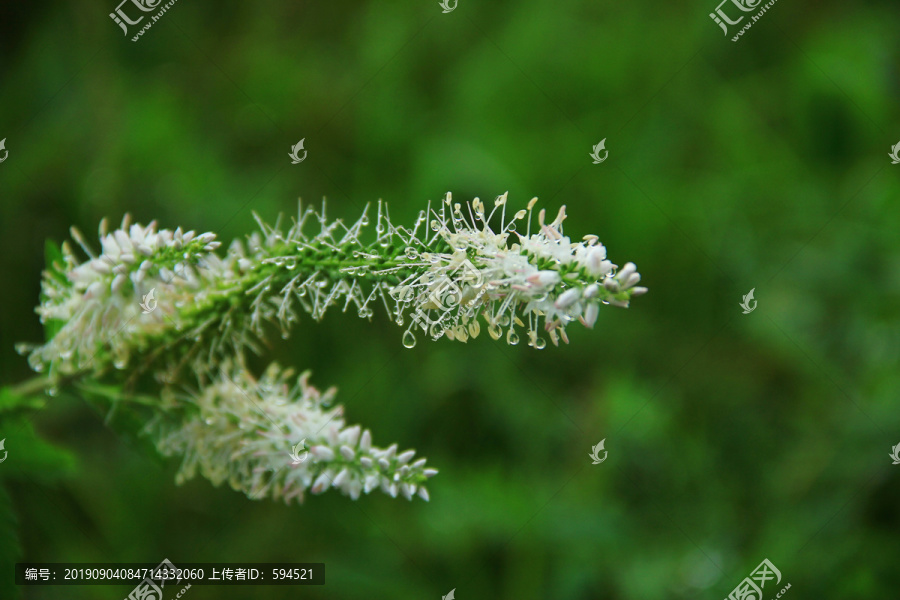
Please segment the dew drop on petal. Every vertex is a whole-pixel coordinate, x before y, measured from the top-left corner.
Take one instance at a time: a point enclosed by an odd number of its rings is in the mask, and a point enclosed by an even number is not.
[[[404,347],[409,348],[413,348],[416,344],[416,340],[415,335],[409,330],[404,333],[402,339],[402,343]]]
[[[539,337],[535,340],[534,347],[539,350],[546,348],[546,342],[547,341],[542,338]]]
[[[519,336],[512,328],[508,330],[507,337],[507,341],[509,345],[517,345],[519,342]]]

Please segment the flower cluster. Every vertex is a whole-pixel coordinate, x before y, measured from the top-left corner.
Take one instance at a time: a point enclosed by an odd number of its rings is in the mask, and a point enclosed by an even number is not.
[[[227,481],[231,487],[255,499],[267,496],[277,499],[302,501],[306,490],[316,494],[333,487],[354,499],[377,488],[395,498],[399,494],[411,500],[414,494],[428,501],[429,495],[423,483],[438,471],[425,467],[425,459],[414,460],[414,450],[398,453],[396,444],[384,450],[373,446],[371,433],[358,425],[347,427],[342,418],[343,406],[332,406],[335,390],[320,392],[308,383],[309,372],[302,374],[293,385],[289,384],[292,373],[273,364],[257,382],[244,369],[224,366],[219,376],[187,400],[192,415],[172,426],[161,420],[152,424],[159,451],[165,455],[184,455],[177,478],[179,482],[192,478],[198,473],[217,485]]]
[[[159,432],[161,452],[185,454],[182,479],[198,471],[214,482],[226,481],[251,495],[265,491],[276,497],[303,499],[303,491],[337,487],[354,498],[377,487],[390,494],[428,497],[420,483],[434,471],[423,469],[424,459],[410,464],[412,453],[371,448],[371,436],[357,427],[344,428],[339,409],[328,410],[304,377],[290,393],[277,369],[257,382],[231,365],[243,365],[247,349],[260,352],[266,322],[279,325],[285,338],[304,312],[321,320],[329,308],[355,309],[361,318],[371,318],[379,304],[401,328],[404,347],[414,347],[417,334],[465,342],[479,335],[483,321],[491,338],[518,345],[521,331],[533,349],[568,341],[566,327],[576,321],[590,328],[598,321],[601,305],[628,307],[631,298],[646,292],[633,262],[618,269],[594,234],[575,242],[563,234],[564,205],[549,223],[543,209],[534,215],[535,198],[507,219],[507,194],[497,197],[489,213],[478,198],[466,204],[454,203],[449,193],[435,209],[429,204],[410,228],[394,225],[384,204],[378,203],[373,236],[363,235],[370,225],[368,209],[351,225],[326,218],[325,209],[300,208],[290,228],[258,222],[261,229],[243,241],[234,241],[220,258],[214,235],[131,224],[127,215],[119,228],[109,233],[105,220],[100,227],[100,254],[95,253],[75,228],[71,235],[88,258],[79,261],[69,243],[63,244],[62,259],[45,272],[38,312],[49,334],[43,346],[23,347],[34,370],[47,372],[51,381],[77,377],[107,378],[124,385],[126,366],[130,383],[143,373],[153,373],[161,398],[170,399],[189,376],[197,379],[197,396],[180,403],[186,419],[179,425]],[[304,438],[312,443],[312,462],[300,466],[288,465],[287,442]]]
[[[36,371],[48,370],[53,375],[66,375],[100,366],[102,359],[91,365],[100,352],[118,368],[125,368],[136,345],[135,337],[150,336],[181,325],[181,307],[207,292],[213,282],[225,274],[224,263],[213,253],[220,245],[214,234],[163,230],[157,231],[155,222],[144,227],[139,224],[131,224],[127,214],[119,229],[108,233],[106,219],[100,225],[101,253],[97,256],[76,228],[71,229],[72,237],[88,256],[88,260],[79,263],[68,241],[62,244],[63,263],[44,272],[41,303],[36,310],[44,324],[60,323],[58,331],[45,345],[31,348],[29,362]],[[141,311],[141,298],[152,291],[159,300],[152,312]]]
[[[547,345],[540,332],[545,330],[555,346],[560,338],[567,343],[566,326],[576,320],[591,329],[596,323],[601,303],[627,308],[630,297],[647,292],[646,288],[635,286],[641,280],[634,263],[628,263],[619,271],[607,258],[606,249],[594,235],[587,235],[582,242],[573,243],[562,231],[566,206],[561,207],[555,220],[545,224],[545,211],[538,212],[537,233],[530,233],[535,198],[506,223],[507,194],[497,197],[490,215],[486,215],[484,204],[477,198],[467,206],[467,214],[448,194],[440,211],[432,211],[431,229],[436,233],[424,243],[412,237],[424,250],[408,245],[406,265],[420,267],[391,291],[391,295],[408,306],[414,317],[414,323],[436,339],[446,333],[449,338],[464,341],[479,334],[478,316],[483,318],[493,339],[500,339],[503,327],[508,327],[505,339],[511,345],[519,342],[516,326],[524,328],[530,346],[540,349]],[[489,226],[494,213],[501,210],[499,233]],[[527,230],[523,235],[517,232],[517,223],[527,219]],[[514,234],[518,242],[509,243]]]
[[[565,327],[574,320],[593,328],[602,304],[627,307],[631,298],[646,292],[632,262],[620,269],[607,259],[606,249],[593,234],[576,243],[563,235],[564,205],[551,223],[545,223],[545,211],[537,212],[536,232],[531,234],[535,198],[506,221],[507,194],[498,196],[489,215],[479,198],[464,206],[453,202],[449,192],[438,208],[421,211],[412,229],[393,225],[386,209],[379,201],[374,240],[364,244],[360,233],[370,223],[367,211],[349,228],[338,219],[329,223],[323,211],[303,210],[288,232],[259,222],[261,233],[252,235],[247,248],[237,242],[231,248],[243,270],[261,275],[247,291],[255,296],[251,309],[252,326],[258,329],[263,321],[278,321],[285,335],[298,319],[297,307],[319,321],[330,307],[355,308],[361,318],[372,317],[375,305],[383,305],[389,316],[401,327],[410,319],[402,340],[406,347],[415,346],[417,329],[436,339],[443,336],[464,342],[480,334],[482,318],[492,339],[498,340],[507,326],[506,341],[515,345],[520,339],[515,327],[524,328],[530,346],[540,349],[547,345],[540,332],[546,331],[553,344],[568,340]],[[306,223],[318,221],[320,230],[312,236],[305,233]],[[490,223],[498,211],[499,226],[495,232]],[[526,220],[525,234],[516,230]]]

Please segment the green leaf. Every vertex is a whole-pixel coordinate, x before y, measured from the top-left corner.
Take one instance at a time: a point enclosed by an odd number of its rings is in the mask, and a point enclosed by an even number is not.
[[[74,455],[65,449],[57,447],[40,438],[35,431],[30,419],[31,415],[13,414],[7,413],[0,416],[0,440],[4,441],[0,456],[0,481],[24,477],[43,483],[46,483],[75,474],[77,464]]]
[[[63,270],[65,263],[64,257],[60,248],[56,243],[49,239],[45,241],[45,267],[48,273],[62,284],[69,285],[69,282]]]
[[[59,246],[49,239],[45,241],[45,265],[46,269],[45,273],[62,284],[69,285],[69,281],[62,269],[65,263],[63,254]],[[55,319],[51,319],[44,322],[45,340],[50,341],[63,326],[65,321]]]
[[[22,412],[40,410],[45,406],[46,400],[36,396],[19,394],[8,387],[0,388],[0,422],[5,417]]]
[[[22,550],[17,533],[17,520],[14,513],[11,499],[3,486],[0,486],[0,564],[5,565],[0,571],[0,597],[6,599],[13,600],[20,597],[20,592],[14,583],[14,573],[12,567],[16,561],[22,559]]]

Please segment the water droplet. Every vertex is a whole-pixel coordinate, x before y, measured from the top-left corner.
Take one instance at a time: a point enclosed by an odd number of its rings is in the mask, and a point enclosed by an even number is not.
[[[436,220],[432,220],[431,223],[431,229],[434,231],[439,231],[441,227],[440,228],[440,223]]]
[[[508,330],[507,337],[507,341],[509,345],[517,345],[519,342],[519,336],[512,328]]]
[[[410,246],[405,249],[405,253],[406,257],[410,260],[415,260],[418,256],[419,255],[418,251],[414,248]]]
[[[472,321],[468,326],[469,332],[472,338],[476,338],[480,332],[480,324],[476,321]]]
[[[544,349],[546,346],[546,342],[547,341],[542,338],[538,337],[535,341],[533,347],[539,350]]]
[[[488,328],[488,332],[492,339],[497,340],[501,337],[502,331],[498,325],[494,324],[490,324]]]
[[[126,368],[128,363],[127,357],[116,357],[113,362],[115,368],[122,370]]]
[[[416,344],[416,339],[414,335],[411,330],[407,330],[404,334],[402,338],[402,344],[407,348],[413,348]]]
[[[509,325],[510,321],[509,317],[506,315],[501,315],[497,320],[497,324],[501,326],[504,326]]]
[[[402,326],[404,324],[404,320],[402,315],[398,315],[395,321],[398,326]]]
[[[206,418],[204,421],[206,425],[213,425],[214,422],[212,418]]]
[[[296,267],[297,266],[295,261],[290,261],[286,266],[287,269],[290,270],[294,270]]]

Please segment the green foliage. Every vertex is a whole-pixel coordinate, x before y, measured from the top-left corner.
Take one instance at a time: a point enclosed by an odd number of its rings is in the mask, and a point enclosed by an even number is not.
[[[8,388],[0,388],[0,436],[4,441],[3,461],[0,465],[0,562],[4,567],[0,572],[0,598],[18,598],[11,565],[22,558],[22,548],[16,531],[18,525],[14,505],[5,487],[25,480],[47,485],[76,473],[76,459],[70,452],[46,442],[37,435],[30,420],[35,411],[44,408],[45,400],[27,395],[19,394]]]
[[[10,158],[0,166],[0,253],[3,310],[0,314],[0,381],[11,385],[33,376],[12,344],[44,338],[35,313],[45,238],[64,239],[71,223],[91,233],[103,215],[215,232],[225,241],[248,230],[253,209],[266,219],[327,195],[330,215],[354,219],[366,201],[387,200],[394,220],[410,223],[428,198],[490,199],[507,190],[517,202],[539,195],[542,206],[566,203],[578,220],[565,226],[574,239],[589,232],[638,265],[650,292],[627,311],[605,311],[594,331],[578,331],[564,349],[499,348],[490,339],[402,348],[396,325],[336,315],[320,324],[304,319],[290,340],[273,341],[265,359],[312,369],[315,384],[338,384],[348,413],[385,437],[415,448],[441,469],[427,505],[380,499],[311,498],[302,508],[257,503],[200,481],[174,486],[175,463],[161,467],[79,403],[56,397],[35,419],[49,441],[76,450],[83,471],[53,488],[10,487],[26,557],[32,560],[318,560],[328,564],[328,588],[308,591],[324,598],[438,598],[456,586],[458,598],[663,600],[724,597],[766,556],[793,586],[784,598],[896,596],[900,479],[887,454],[900,440],[900,236],[900,179],[886,152],[900,139],[897,109],[898,11],[889,1],[776,4],[735,44],[708,17],[719,0],[687,3],[465,2],[445,16],[434,3],[178,3],[137,43],[128,42],[105,14],[51,0],[0,23],[5,49],[1,115]],[[296,589],[194,587],[190,598],[294,598]],[[605,437],[609,460],[593,467],[586,453]],[[108,589],[66,588],[67,599],[92,600]],[[593,166],[587,153],[604,137],[610,158]],[[304,136],[309,156],[292,166],[287,151]],[[743,316],[738,302],[753,287],[759,305]],[[57,516],[47,494],[70,509]]]

